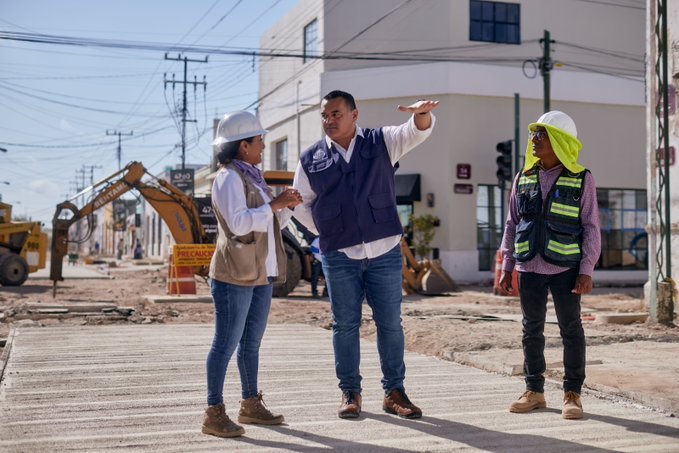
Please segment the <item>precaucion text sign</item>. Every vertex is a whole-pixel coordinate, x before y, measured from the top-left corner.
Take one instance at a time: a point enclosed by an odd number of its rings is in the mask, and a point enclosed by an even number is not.
[[[173,250],[173,260],[175,266],[205,266],[209,265],[215,249],[215,244],[175,244]]]

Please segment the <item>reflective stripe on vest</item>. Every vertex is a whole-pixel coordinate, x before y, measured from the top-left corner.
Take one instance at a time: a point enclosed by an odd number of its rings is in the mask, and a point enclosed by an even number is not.
[[[556,214],[576,219],[579,218],[580,212],[580,206],[573,206],[565,204],[560,203],[552,202],[550,210],[550,214]]]
[[[572,187],[580,189],[582,186],[582,179],[575,177],[577,178],[562,176],[560,176],[556,182],[556,186],[561,186]]]
[[[550,250],[556,253],[564,255],[575,255],[580,253],[580,246],[578,243],[568,244],[563,244],[558,242],[554,240],[549,240],[547,247]]]
[[[515,252],[518,253],[525,253],[529,251],[530,249],[530,242],[528,241],[523,241],[525,242],[516,243],[515,246]]]
[[[538,183],[538,179],[536,174],[532,175],[522,175],[519,180],[518,185],[521,186],[532,184],[536,184]]]

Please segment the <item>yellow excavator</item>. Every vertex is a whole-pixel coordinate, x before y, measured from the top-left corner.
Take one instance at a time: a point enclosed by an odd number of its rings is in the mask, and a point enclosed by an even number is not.
[[[192,198],[167,181],[153,177],[140,162],[131,162],[125,168],[93,185],[91,191],[93,198],[88,204],[79,209],[71,200],[58,204],[53,219],[50,278],[53,282],[53,291],[55,295],[57,282],[62,280],[63,258],[68,254],[69,228],[79,220],[89,218],[98,209],[133,189],[140,193],[153,207],[166,224],[176,244],[205,244],[214,242],[205,232],[197,205]],[[286,228],[282,231],[284,245],[287,257],[287,282],[274,286],[274,296],[281,297],[288,295],[297,285],[301,279],[310,281],[311,269],[308,254],[297,239],[295,233]],[[293,176],[292,172],[266,171],[263,176],[269,185],[280,186],[291,183]],[[197,274],[206,276],[207,268],[194,268]]]
[[[211,242],[202,226],[198,209],[192,198],[176,187],[163,179],[159,179],[150,174],[140,162],[131,162],[125,168],[98,182],[92,186],[93,199],[80,209],[71,200],[58,204],[53,219],[50,278],[53,282],[53,291],[55,295],[57,282],[62,280],[63,258],[68,254],[69,232],[71,225],[84,218],[91,218],[95,211],[133,189],[137,191],[150,203],[167,225],[174,239],[177,244],[198,244]]]
[[[26,281],[28,274],[46,267],[46,253],[48,245],[47,235],[41,231],[41,222],[11,222],[12,205],[0,202],[0,284],[4,286],[20,286]]]

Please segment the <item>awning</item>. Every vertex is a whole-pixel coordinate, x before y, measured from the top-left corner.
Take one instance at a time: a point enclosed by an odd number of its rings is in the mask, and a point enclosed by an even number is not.
[[[397,204],[408,204],[417,201],[421,201],[420,179],[420,174],[397,174],[395,177],[395,187]]]

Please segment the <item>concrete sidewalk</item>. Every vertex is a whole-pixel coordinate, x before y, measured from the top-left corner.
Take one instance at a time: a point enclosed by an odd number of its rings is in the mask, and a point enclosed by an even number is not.
[[[303,325],[270,325],[261,350],[260,385],[272,410],[284,413],[288,424],[278,427],[246,427],[246,435],[239,439],[220,439],[199,433],[205,401],[205,359],[212,337],[211,325],[113,325],[54,328],[20,328],[12,339],[11,351],[0,389],[0,451],[21,452],[64,451],[152,451],[175,452],[200,451],[349,451],[353,452],[422,451],[537,451],[542,452],[679,451],[679,420],[632,404],[601,398],[589,392],[584,395],[586,419],[568,422],[560,417],[561,391],[551,385],[547,390],[548,408],[528,414],[509,414],[506,406],[523,392],[523,380],[490,373],[414,353],[407,353],[408,379],[406,384],[410,397],[425,410],[422,420],[404,421],[381,411],[380,369],[374,343],[362,341],[362,373],[364,377],[363,417],[355,421],[337,419],[335,413],[340,397],[334,374],[330,331]],[[225,394],[228,413],[235,416],[241,391],[235,361],[228,372]]]

